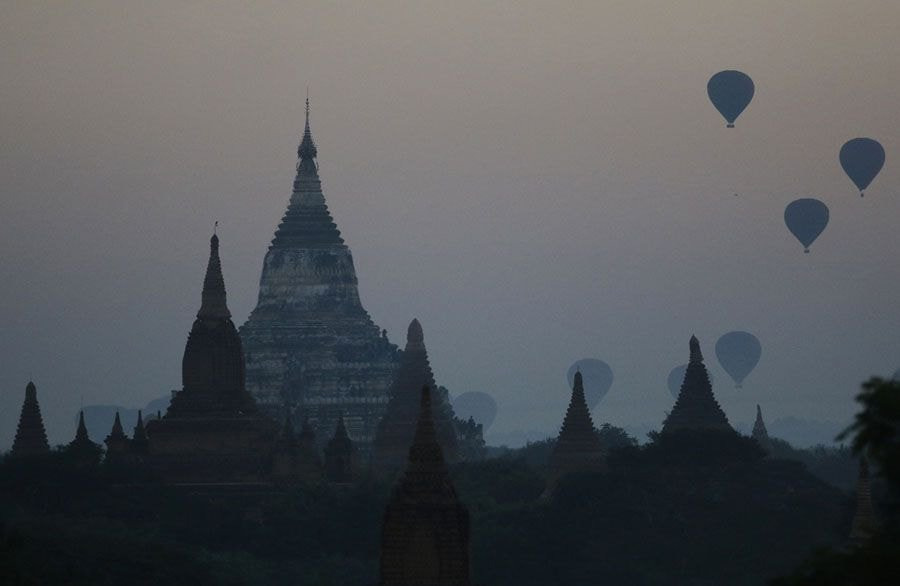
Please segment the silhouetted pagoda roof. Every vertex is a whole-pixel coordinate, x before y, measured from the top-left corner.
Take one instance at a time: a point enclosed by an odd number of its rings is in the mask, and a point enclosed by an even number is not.
[[[214,233],[210,240],[210,254],[204,279],[201,306],[188,337],[182,363],[182,389],[173,396],[166,417],[199,417],[252,414],[256,412],[256,405],[245,387],[245,365],[241,340],[231,319],[226,300],[226,294],[219,253],[219,237]]]
[[[309,119],[309,101],[307,97],[306,108],[306,119],[303,137],[298,148],[298,156],[297,171],[293,186],[293,191],[288,208],[271,244],[271,248],[319,247],[340,246],[344,243],[327,207],[318,174],[318,166],[316,162],[317,150],[311,133]]]
[[[146,451],[149,442],[148,437],[142,416],[142,411],[139,410],[136,424],[133,431],[132,445],[138,453]]]
[[[110,433],[107,440],[111,439],[116,440],[127,440],[128,438],[124,432],[123,427],[121,423],[120,416],[118,410],[115,415],[114,422]]]
[[[47,454],[50,450],[36,393],[36,387],[33,382],[29,382],[26,387],[25,398],[22,406],[15,438],[11,450],[11,456],[30,456]]]
[[[763,419],[760,406],[757,404],[757,413],[752,432],[752,436],[762,448],[767,449],[770,447],[771,442],[765,425]]]
[[[705,430],[734,431],[714,396],[707,371],[704,364],[699,342],[696,337],[692,336],[689,343],[690,351],[690,357],[678,398],[671,412],[664,422],[662,431],[665,433],[682,430]]]
[[[572,394],[557,441],[552,453],[550,462],[551,468],[557,475],[581,469],[594,469],[602,467],[605,453],[596,431],[585,399],[582,374],[579,370],[575,375]]]
[[[879,525],[871,495],[868,461],[864,456],[860,461],[859,474],[856,490],[857,502],[855,514],[853,519],[849,541],[852,546],[863,546],[877,533]]]
[[[408,328],[406,347],[401,356],[400,364],[395,374],[390,397],[384,416],[379,423],[373,446],[376,467],[400,469],[414,436],[419,409],[419,395],[422,387],[426,386],[436,392],[437,387],[427,354],[422,326],[417,319],[413,319]],[[435,405],[435,419],[438,437],[449,460],[455,460],[457,453],[457,441],[455,428],[452,419],[452,409],[439,395]]]
[[[66,447],[66,453],[79,459],[88,460],[92,462],[98,460],[102,449],[100,445],[90,440],[85,423],[83,409],[79,413],[79,419],[74,439]]]
[[[408,462],[405,472],[393,491],[385,513],[382,534],[381,563],[379,586],[410,586],[415,585],[469,586],[470,582],[469,573],[469,517],[467,509],[460,503],[450,478],[436,431],[430,389],[426,385],[421,390],[419,414],[413,441],[408,453]]]

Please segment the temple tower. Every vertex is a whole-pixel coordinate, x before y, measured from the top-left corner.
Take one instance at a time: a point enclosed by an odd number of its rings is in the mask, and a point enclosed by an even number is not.
[[[470,586],[470,528],[468,511],[459,501],[447,469],[437,434],[432,409],[430,388],[426,385],[421,391],[419,415],[413,441],[408,453],[408,463],[404,474],[394,489],[386,509],[383,522],[379,586]]]
[[[662,432],[667,433],[683,430],[699,430],[734,431],[714,396],[707,371],[705,367],[698,339],[693,335],[689,341],[690,356],[684,379],[676,402],[671,412],[664,421]]]
[[[111,461],[120,459],[129,453],[130,442],[128,438],[125,434],[121,422],[119,413],[117,410],[112,429],[109,435],[105,438],[106,450],[106,459]]]
[[[343,413],[348,433],[365,450],[370,445],[386,403],[396,361],[397,350],[374,323],[360,302],[352,255],[330,215],[322,190],[317,159],[317,148],[311,134],[307,99],[305,130],[298,149],[298,162],[289,204],[264,259],[257,305],[240,331],[247,354],[247,386],[263,410],[278,420],[292,414],[308,419],[320,430],[334,429],[337,413]]]
[[[372,450],[372,468],[378,475],[392,477],[403,469],[416,430],[421,390],[424,385],[434,392],[434,425],[445,459],[452,462],[456,461],[458,449],[452,409],[446,396],[439,393],[429,361],[421,325],[417,319],[413,319],[408,328],[406,346],[403,352],[390,391],[390,399],[383,417],[379,423]]]
[[[149,441],[144,424],[141,410],[139,410],[137,421],[134,428],[130,447],[133,454],[140,456],[146,455],[148,451],[148,447]]]
[[[99,463],[102,453],[102,447],[98,444],[90,440],[85,423],[83,410],[79,412],[79,418],[75,438],[65,448],[65,454],[68,459],[79,465],[86,466],[92,466]]]
[[[582,375],[579,370],[575,375],[571,399],[556,443],[550,458],[550,491],[557,480],[568,473],[582,471],[601,470],[605,468],[605,451],[595,430],[590,413],[585,400]]]
[[[763,419],[760,406],[757,404],[757,413],[751,436],[759,445],[762,448],[767,452],[771,450],[771,442],[765,425]]]
[[[10,454],[14,456],[37,456],[49,454],[50,450],[36,393],[36,387],[33,382],[29,382],[26,387],[25,396],[21,411],[16,433]]]
[[[877,533],[879,527],[871,495],[868,461],[864,456],[860,461],[859,474],[856,490],[857,504],[849,538],[850,545],[856,547],[864,545]]]
[[[149,421],[146,426],[149,462],[168,480],[178,482],[256,481],[269,473],[271,451],[277,437],[278,425],[259,412],[252,397],[245,388],[244,358],[241,341],[228,309],[219,253],[219,238],[214,234],[210,241],[210,254],[203,285],[201,306],[188,336],[182,363],[182,389],[175,393],[164,417]]]

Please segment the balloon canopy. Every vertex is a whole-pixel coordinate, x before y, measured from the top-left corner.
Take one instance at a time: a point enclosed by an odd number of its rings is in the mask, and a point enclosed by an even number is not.
[[[736,388],[741,388],[743,381],[757,365],[761,356],[761,345],[758,339],[753,334],[743,331],[733,331],[725,334],[718,339],[715,348],[716,355],[721,366],[735,382]]]
[[[677,399],[680,392],[687,368],[688,364],[683,364],[673,368],[669,373],[667,379],[667,386],[673,397]],[[714,382],[714,378],[712,374],[708,372],[709,380],[712,385]]]
[[[574,375],[579,369],[582,375],[586,401],[589,409],[593,409],[608,392],[613,382],[613,373],[608,364],[598,359],[586,358],[577,361],[570,366],[567,373],[568,383],[570,390],[574,384]]]
[[[710,78],[707,87],[709,99],[727,122],[727,128],[733,128],[735,121],[750,103],[755,93],[755,87],[751,78],[743,72],[732,70],[725,70],[717,73]]]
[[[843,145],[840,151],[839,160],[845,172],[860,191],[860,196],[864,196],[864,191],[881,170],[885,161],[885,150],[879,142],[870,138],[854,138]]]
[[[786,225],[790,231],[804,247],[804,252],[808,254],[810,246],[824,230],[829,221],[829,209],[823,202],[812,198],[802,198],[792,202],[785,208],[784,219]]]
[[[471,417],[477,423],[483,425],[483,431],[487,431],[494,421],[497,414],[497,406],[496,402],[489,394],[475,391],[463,393],[456,397],[452,401],[452,406],[456,416],[461,419],[467,420]]]

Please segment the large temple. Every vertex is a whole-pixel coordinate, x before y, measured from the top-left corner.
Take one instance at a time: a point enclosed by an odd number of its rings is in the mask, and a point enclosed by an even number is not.
[[[334,429],[339,415],[343,416],[349,436],[363,448],[370,444],[389,397],[388,393],[398,357],[398,349],[386,339],[386,333],[376,326],[360,302],[357,279],[351,253],[330,215],[322,190],[317,159],[317,149],[310,130],[309,103],[307,99],[305,129],[298,151],[298,162],[289,204],[264,259],[257,304],[240,331],[246,353],[247,387],[264,411],[281,421],[286,415],[307,420],[320,431],[319,438]]]
[[[460,503],[449,475],[436,429],[429,386],[424,386],[420,392],[419,412],[405,472],[393,491],[385,512],[382,530],[379,586],[470,586],[470,526],[468,510]]]
[[[390,399],[383,417],[379,422],[372,449],[372,468],[378,475],[390,478],[403,469],[416,429],[421,389],[426,385],[434,394],[434,416],[437,436],[446,460],[453,462],[458,459],[458,447],[453,412],[445,393],[441,392],[435,381],[425,345],[422,326],[417,319],[413,319],[408,328],[406,345],[390,390]]]
[[[202,303],[188,337],[182,361],[183,388],[175,393],[164,417],[147,422],[148,456],[150,463],[166,480],[178,482],[211,481],[255,481],[269,475],[271,452],[277,441],[278,425],[257,410],[253,397],[245,389],[245,371],[242,345],[228,309],[219,253],[219,238],[213,234],[210,243],[210,254],[202,291]]]
[[[700,431],[724,431],[733,432],[725,414],[716,400],[713,393],[708,373],[704,364],[699,342],[693,335],[689,342],[690,356],[685,375],[676,403],[664,422],[662,432],[667,433],[685,430]]]

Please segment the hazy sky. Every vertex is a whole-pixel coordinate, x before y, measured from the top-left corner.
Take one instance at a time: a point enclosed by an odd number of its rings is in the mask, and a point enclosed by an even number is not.
[[[437,380],[456,394],[475,389],[493,393],[501,407],[493,432],[557,429],[568,400],[565,371],[574,359],[597,356],[612,365],[616,382],[593,416],[622,426],[661,421],[673,402],[665,383],[670,368],[686,361],[690,333],[697,333],[716,381],[717,396],[733,422],[751,421],[758,401],[770,419],[791,415],[827,420],[849,420],[860,380],[900,368],[899,160],[900,3],[889,0],[746,0],[534,2],[63,2],[0,2],[0,447],[11,443],[27,379],[34,378],[52,443],[69,441],[80,402],[139,406],[180,386],[180,362],[187,333],[197,310],[212,224],[219,220],[225,278],[235,322],[241,325],[255,303],[263,255],[289,198],[307,84],[326,199],[355,257],[362,300],[375,321],[401,346],[411,317],[421,319]],[[706,98],[706,80],[718,70],[741,68],[756,80],[756,97],[731,131]],[[739,392],[714,360],[714,339],[732,329],[749,329],[763,341],[763,358]],[[856,135],[877,138],[888,152],[885,168],[861,200],[837,163],[840,144]],[[783,208],[796,197],[818,197],[831,208],[831,223],[807,256],[783,225]]]

